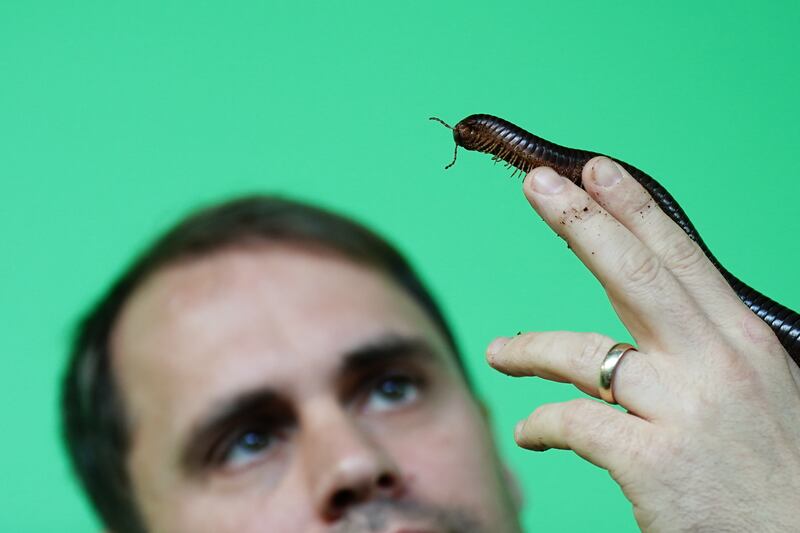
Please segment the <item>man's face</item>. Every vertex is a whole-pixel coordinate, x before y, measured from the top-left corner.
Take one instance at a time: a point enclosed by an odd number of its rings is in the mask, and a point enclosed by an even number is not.
[[[160,270],[135,292],[116,325],[112,340],[113,365],[131,423],[131,449],[127,463],[139,508],[151,532],[337,532],[436,533],[448,531],[518,531],[517,520],[485,419],[464,383],[447,342],[422,309],[403,291],[381,274],[329,252],[293,246],[265,245],[232,249]]]

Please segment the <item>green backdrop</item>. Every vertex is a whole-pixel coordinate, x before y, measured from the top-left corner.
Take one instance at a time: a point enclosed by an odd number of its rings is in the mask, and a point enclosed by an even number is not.
[[[797,269],[800,125],[799,9],[797,2],[553,2],[507,1],[490,8],[488,2],[290,2],[129,1],[44,2],[4,0],[0,3],[0,119],[1,343],[0,532],[89,532],[98,527],[71,477],[59,444],[56,390],[73,321],[141,246],[187,210],[206,202],[252,191],[273,191],[316,202],[354,216],[387,235],[407,253],[443,301],[481,391],[494,411],[497,436],[506,458],[522,478],[528,503],[524,521],[531,531],[635,531],[630,507],[608,475],[567,452],[530,453],[516,449],[511,438],[513,424],[539,404],[578,396],[570,386],[503,377],[484,366],[483,348],[494,336],[532,329],[594,330],[625,337],[598,284],[530,210],[520,191],[520,180],[484,156],[463,152],[455,168],[442,170],[453,154],[450,133],[426,119],[433,114],[452,122],[478,112],[498,114],[557,142],[614,154],[657,176],[681,202],[718,256],[733,272],[785,304],[800,309]]]

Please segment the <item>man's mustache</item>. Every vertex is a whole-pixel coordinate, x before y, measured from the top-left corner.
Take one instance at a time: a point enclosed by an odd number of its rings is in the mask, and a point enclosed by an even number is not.
[[[376,499],[351,507],[340,522],[333,530],[334,533],[380,533],[389,532],[389,527],[404,526],[419,528],[427,533],[486,533],[486,529],[482,527],[474,515],[465,510],[421,503],[416,501],[383,499]]]

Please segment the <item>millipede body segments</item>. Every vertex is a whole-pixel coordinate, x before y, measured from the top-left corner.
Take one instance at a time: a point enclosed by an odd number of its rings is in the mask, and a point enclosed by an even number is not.
[[[437,117],[430,117],[452,130],[456,146],[453,161],[444,168],[449,168],[455,164],[458,148],[490,154],[494,161],[503,161],[517,172],[526,173],[539,166],[548,166],[578,185],[582,186],[582,169],[589,160],[603,154],[561,146],[537,136],[501,118],[485,114],[469,115],[453,127]],[[746,305],[771,327],[793,360],[800,366],[800,314],[780,304],[745,284],[721,265],[711,252],[686,214],[677,202],[663,186],[650,176],[632,165],[610,157],[622,166],[648,191],[660,208],[694,240]]]

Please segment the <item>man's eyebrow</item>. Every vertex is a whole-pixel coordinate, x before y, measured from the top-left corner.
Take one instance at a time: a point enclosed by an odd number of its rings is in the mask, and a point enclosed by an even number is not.
[[[343,375],[397,361],[412,359],[435,363],[439,362],[433,347],[423,339],[418,337],[405,336],[397,334],[387,334],[371,340],[366,343],[351,350],[344,354],[340,367],[339,374]]]
[[[206,459],[204,455],[210,444],[228,427],[232,425],[241,418],[249,415],[254,416],[258,413],[265,417],[280,415],[284,418],[289,415],[286,402],[276,391],[268,387],[263,387],[238,394],[222,402],[195,424],[186,433],[186,437],[181,448],[181,462],[185,469],[190,472],[199,470]]]

